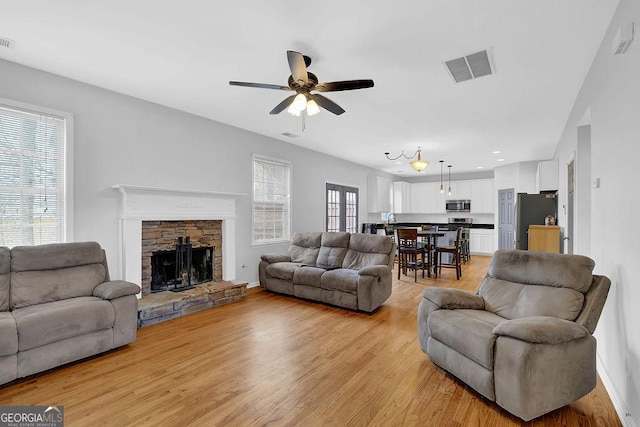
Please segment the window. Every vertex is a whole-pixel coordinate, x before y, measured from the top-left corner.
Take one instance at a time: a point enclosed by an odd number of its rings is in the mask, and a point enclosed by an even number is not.
[[[286,241],[290,240],[290,163],[254,157],[253,164],[253,244],[265,244]]]
[[[0,99],[0,246],[34,245],[39,244],[65,242],[68,233],[65,221],[65,207],[69,199],[66,191],[65,160],[66,141],[70,138],[70,115]]]
[[[326,231],[344,231],[352,233],[358,232],[358,189],[356,188],[326,183],[327,195],[327,220]]]

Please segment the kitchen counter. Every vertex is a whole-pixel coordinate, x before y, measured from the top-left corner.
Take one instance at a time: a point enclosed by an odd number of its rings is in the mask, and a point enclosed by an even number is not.
[[[424,223],[417,223],[399,222],[394,225],[393,223],[394,227],[421,227]],[[471,224],[471,229],[494,229],[494,224],[477,224],[473,223],[475,224]],[[455,224],[441,223],[435,223],[431,222],[427,224],[435,226],[451,226]],[[384,228],[384,224],[380,224],[380,228]]]

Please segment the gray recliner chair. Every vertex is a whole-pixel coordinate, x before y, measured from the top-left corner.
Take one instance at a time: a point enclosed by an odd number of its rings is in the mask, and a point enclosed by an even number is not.
[[[586,256],[557,254],[512,250],[499,250],[494,254],[487,274],[475,294],[457,289],[439,288],[425,288],[418,312],[419,345],[434,363],[466,383],[482,395],[523,420],[527,421],[573,402],[590,392],[596,386],[596,341],[593,335],[610,287],[610,280],[604,276],[592,275],[595,262]]]

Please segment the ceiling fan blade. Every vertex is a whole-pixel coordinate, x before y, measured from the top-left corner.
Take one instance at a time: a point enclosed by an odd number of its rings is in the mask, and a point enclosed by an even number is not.
[[[322,92],[327,92],[340,91],[370,88],[374,86],[374,81],[367,79],[365,80],[354,80],[331,82],[319,83],[315,86],[314,90]]]
[[[307,70],[304,57],[301,53],[293,51],[287,51],[287,56],[291,74],[298,85],[305,86],[308,82]]]
[[[319,106],[333,113],[333,114],[340,115],[346,111],[337,104],[329,99],[321,95],[317,94],[310,94],[310,98],[316,101]]]
[[[254,83],[249,82],[229,81],[229,85],[239,86],[259,88],[285,90],[290,91],[293,89],[289,88],[291,87],[272,84]]]
[[[277,114],[281,112],[287,108],[293,101],[294,99],[297,95],[293,95],[288,97],[280,103],[274,108],[270,111],[270,114]]]

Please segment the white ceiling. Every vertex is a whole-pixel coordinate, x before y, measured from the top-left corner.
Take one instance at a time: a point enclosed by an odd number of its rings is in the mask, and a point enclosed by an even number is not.
[[[398,175],[417,176],[406,161],[400,166],[386,159],[383,153],[413,152],[421,145],[424,158],[432,162],[426,173],[439,175],[438,159],[453,165],[452,173],[488,170],[503,164],[551,157],[570,111],[619,0],[484,0],[316,1],[250,0],[220,1],[114,0],[97,2],[82,0],[24,0],[0,2],[0,36],[17,41],[14,49],[0,48],[1,58],[181,110]],[[285,51],[297,50],[313,58],[309,70],[322,81],[374,79],[375,88],[324,94],[347,111],[339,117],[324,110],[318,115],[307,119],[306,131],[301,132],[301,120],[284,112],[276,116],[267,113],[290,92],[229,86],[228,80],[235,80],[286,85],[289,72]],[[442,62],[485,49],[492,50],[496,74],[454,85]],[[281,135],[288,132],[300,136],[292,138]]]

